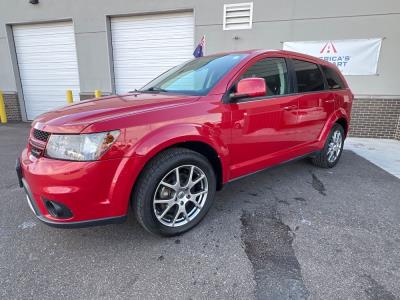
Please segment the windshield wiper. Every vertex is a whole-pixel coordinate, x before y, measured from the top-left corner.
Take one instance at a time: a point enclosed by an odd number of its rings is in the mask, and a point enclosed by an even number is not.
[[[168,90],[163,89],[159,87],[150,87],[150,88],[146,90],[142,90],[142,91],[147,92],[147,91],[152,92],[168,92]]]

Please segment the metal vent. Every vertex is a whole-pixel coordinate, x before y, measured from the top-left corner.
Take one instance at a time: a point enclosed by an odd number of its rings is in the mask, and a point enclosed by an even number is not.
[[[50,135],[50,133],[43,131],[35,129],[34,129],[33,133],[33,137],[38,140],[45,142],[47,142],[48,139]]]
[[[253,8],[253,1],[248,3],[226,4],[224,5],[223,28],[225,30],[231,30],[250,29],[252,28]]]

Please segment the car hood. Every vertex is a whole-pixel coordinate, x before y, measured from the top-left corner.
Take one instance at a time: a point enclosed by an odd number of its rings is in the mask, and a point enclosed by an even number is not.
[[[34,128],[45,131],[55,133],[79,133],[87,127],[92,124],[130,115],[140,114],[160,109],[183,105],[197,100],[199,96],[191,96],[174,94],[154,93],[132,93],[127,95],[103,97],[99,99],[95,99],[84,101],[48,112],[37,117],[33,123]]]

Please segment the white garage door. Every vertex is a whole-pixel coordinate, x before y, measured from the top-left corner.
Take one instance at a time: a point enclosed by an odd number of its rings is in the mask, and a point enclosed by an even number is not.
[[[154,78],[172,67],[192,58],[194,40],[194,26],[193,13],[178,13],[123,17],[116,17],[111,19],[111,24],[114,70],[116,92],[120,94],[140,88]]]
[[[53,23],[27,25],[19,25],[13,26],[13,31],[18,63],[27,117],[30,120],[45,112],[58,107],[66,105],[66,90],[71,89],[74,95],[74,99],[79,99],[79,81],[74,32],[72,22],[59,22]]]

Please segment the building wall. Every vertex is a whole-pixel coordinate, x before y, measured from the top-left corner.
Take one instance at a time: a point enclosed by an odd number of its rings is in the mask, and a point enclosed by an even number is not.
[[[357,98],[353,103],[353,108],[350,132],[350,136],[361,137],[367,137],[396,139],[400,139],[400,99],[384,99],[362,98]]]
[[[375,1],[371,0],[338,0],[334,1],[308,0],[283,0],[278,2],[269,0],[254,0],[253,28],[249,30],[222,31],[223,5],[227,3],[238,3],[247,1],[229,0],[137,0],[133,1],[119,0],[83,0],[79,1],[69,0],[40,0],[39,5],[31,5],[28,0],[15,0],[11,1],[0,1],[0,75],[0,89],[18,93],[23,118],[24,116],[23,104],[15,58],[13,53],[11,24],[15,24],[72,19],[74,24],[79,70],[81,92],[84,98],[98,88],[105,93],[113,93],[112,65],[108,16],[150,13],[183,10],[193,10],[195,17],[195,41],[199,40],[202,35],[206,35],[206,54],[224,51],[258,48],[281,49],[284,41],[332,39],[384,38],[378,68],[378,76],[347,76],[348,81],[357,98],[365,98],[376,99],[378,106],[386,103],[382,99],[400,99],[400,86],[398,82],[398,73],[400,62],[397,58],[400,44],[400,1],[396,0]],[[375,122],[357,118],[358,110],[365,107],[359,102],[354,109],[353,128],[364,126],[374,126]],[[378,111],[372,119],[379,118]]]

